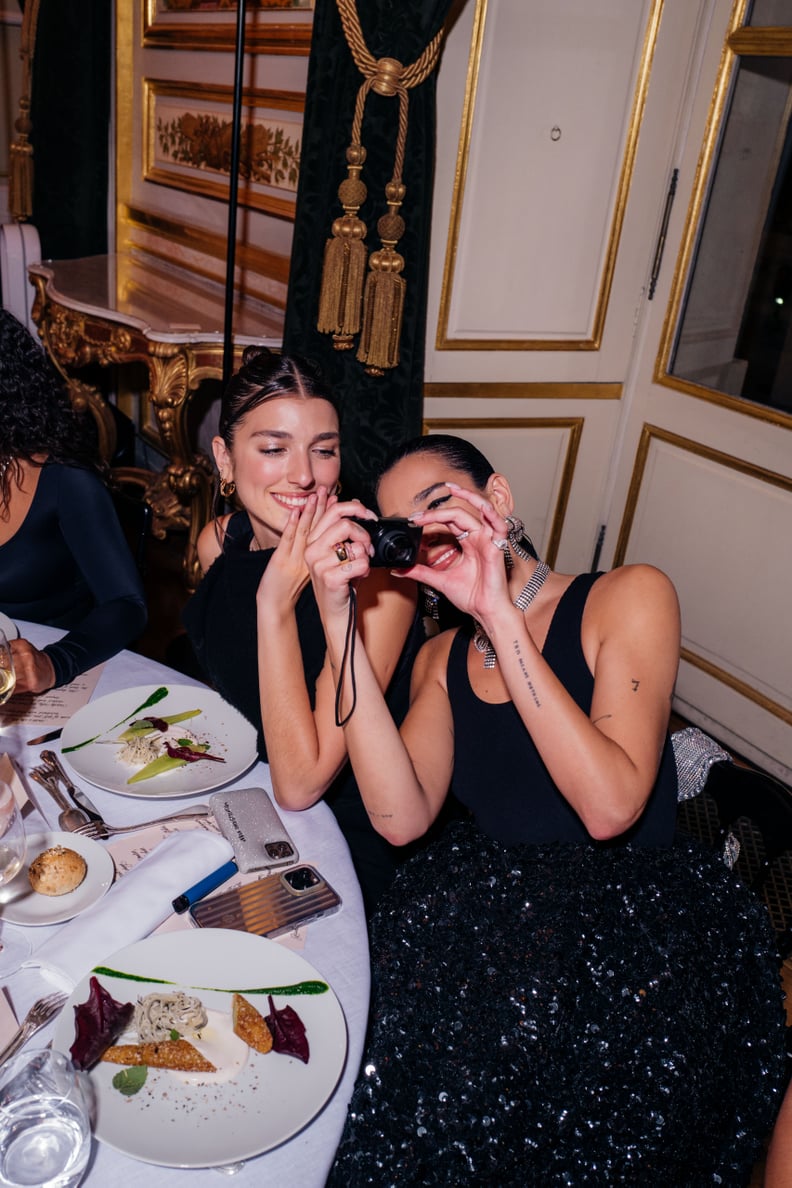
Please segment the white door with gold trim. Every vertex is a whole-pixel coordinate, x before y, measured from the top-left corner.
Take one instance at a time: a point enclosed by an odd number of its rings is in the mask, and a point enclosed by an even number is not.
[[[446,429],[473,438],[514,481],[523,516],[539,548],[558,569],[573,571],[637,560],[654,562],[669,573],[681,593],[684,647],[676,698],[678,710],[784,778],[792,775],[792,638],[786,610],[792,575],[792,409],[741,400],[746,370],[739,343],[762,223],[773,195],[739,182],[770,177],[773,154],[784,157],[780,134],[791,90],[776,58],[786,43],[777,25],[792,25],[791,0],[631,0],[468,0],[448,38],[439,79],[439,140],[431,267],[425,415],[429,432]],[[708,186],[725,117],[732,105],[737,51],[766,60],[744,101],[743,140],[729,145],[732,188],[722,200]],[[698,221],[708,207],[709,262],[689,285],[694,263],[706,255]],[[774,113],[760,128],[749,135],[752,102]],[[726,38],[748,18],[755,24],[726,44]]]

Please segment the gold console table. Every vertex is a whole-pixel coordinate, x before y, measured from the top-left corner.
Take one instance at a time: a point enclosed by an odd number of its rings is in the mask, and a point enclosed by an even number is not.
[[[140,429],[167,458],[163,472],[119,469],[119,476],[140,483],[154,512],[154,534],[163,537],[170,530],[188,530],[183,565],[188,588],[193,589],[200,578],[195,541],[211,512],[213,473],[211,460],[191,442],[186,419],[190,398],[205,378],[222,379],[223,353],[224,293],[220,284],[134,253],[37,263],[27,269],[36,292],[32,313],[44,346],[67,383],[75,406],[90,409],[98,425],[100,450],[108,461],[115,447],[114,422],[102,395],[74,374],[88,364],[145,364],[149,381]],[[235,365],[244,346],[254,342],[281,348],[283,312],[250,298],[240,297],[233,312]]]

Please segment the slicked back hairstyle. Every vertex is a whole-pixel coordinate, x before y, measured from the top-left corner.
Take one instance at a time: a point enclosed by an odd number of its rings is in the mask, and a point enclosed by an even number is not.
[[[230,380],[222,399],[218,430],[227,448],[231,448],[236,427],[245,416],[265,401],[277,397],[315,398],[325,400],[338,412],[338,406],[331,390],[324,380],[318,367],[310,361],[299,356],[281,355],[265,347],[251,345],[244,350],[241,368]]]

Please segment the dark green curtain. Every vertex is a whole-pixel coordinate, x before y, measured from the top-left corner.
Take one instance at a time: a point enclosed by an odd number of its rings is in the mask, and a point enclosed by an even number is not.
[[[405,258],[406,295],[399,365],[381,377],[368,376],[352,351],[336,352],[330,336],[316,332],[323,253],[333,219],[341,213],[336,190],[346,175],[345,151],[349,143],[356,96],[362,80],[345,40],[335,0],[316,0],[307,92],[301,166],[283,349],[316,359],[339,396],[342,411],[343,475],[344,493],[368,496],[368,484],[389,446],[421,431],[429,236],[435,148],[435,110],[436,70],[423,84],[409,91],[409,123],[403,179],[407,193],[401,211],[407,230],[396,248]],[[444,22],[453,0],[356,0],[364,40],[375,58],[392,57],[407,65],[415,61]],[[367,244],[371,251],[381,246],[375,224],[386,209],[383,189],[392,176],[399,101],[372,93],[367,98],[361,140],[368,154],[362,176],[369,195],[359,214],[368,227]]]
[[[107,251],[108,152],[112,59],[111,25],[113,9],[111,0],[41,0],[36,36],[31,102],[34,181],[32,222],[38,229],[43,257],[57,259],[101,254]]]

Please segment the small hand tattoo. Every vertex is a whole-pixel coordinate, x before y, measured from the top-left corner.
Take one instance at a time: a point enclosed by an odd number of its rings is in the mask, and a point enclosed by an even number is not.
[[[639,680],[632,678],[632,686],[633,692],[637,692],[640,684]]]

